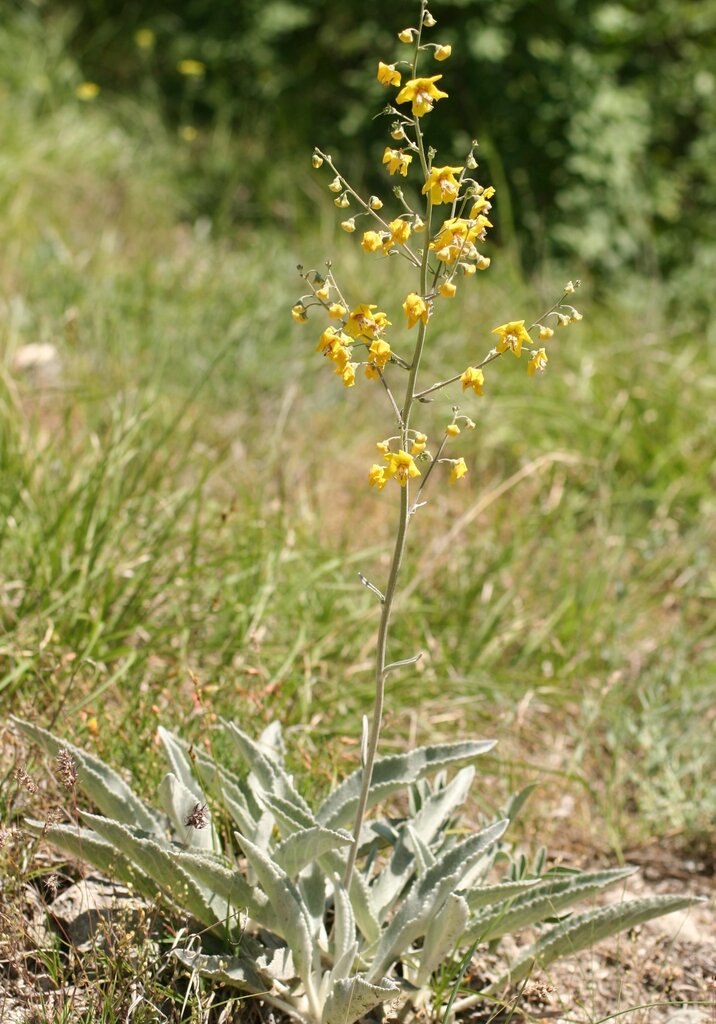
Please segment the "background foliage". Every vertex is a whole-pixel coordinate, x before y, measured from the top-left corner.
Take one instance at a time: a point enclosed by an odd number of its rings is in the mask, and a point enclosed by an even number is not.
[[[543,255],[575,257],[600,277],[612,280],[628,268],[667,278],[670,294],[686,296],[692,313],[706,310],[716,256],[716,0],[665,0],[657,5],[641,0],[443,0],[436,7],[441,39],[456,45],[451,63],[451,103],[441,110],[439,148],[458,154],[469,144],[465,126],[480,142],[485,178],[499,186],[498,227],[503,241],[520,245],[527,267]],[[307,157],[311,142],[362,149],[371,167],[384,139],[384,122],[366,117],[386,97],[372,75],[376,52],[391,60],[401,55],[395,32],[414,19],[410,2],[387,7],[378,0],[242,0],[189,0],[171,10],[160,0],[127,3],[119,0],[65,0],[76,18],[75,47],[87,75],[114,89],[135,94],[152,74],[167,118],[228,127],[243,141],[243,175],[237,168],[232,215],[242,220],[269,215],[288,217],[283,178],[270,172],[286,155]],[[189,57],[206,63],[205,80],[186,82],[177,71],[177,61]],[[133,32],[148,27],[157,34],[151,55],[138,50]],[[203,199],[210,209],[213,195],[209,185]]]

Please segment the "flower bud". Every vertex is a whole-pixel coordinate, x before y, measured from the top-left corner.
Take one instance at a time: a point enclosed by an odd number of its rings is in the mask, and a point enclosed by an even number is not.
[[[557,314],[558,320],[558,326],[565,327],[569,325],[570,321],[570,317],[564,314],[559,313]]]
[[[437,61],[443,61],[447,59],[451,56],[452,49],[451,45],[438,45],[435,49],[434,56]]]
[[[577,322],[583,320],[583,315],[575,309],[574,309],[570,318],[570,322]]]
[[[447,426],[446,430],[446,434],[450,437],[454,437],[459,435],[461,431],[458,425],[453,423]]]
[[[375,211],[379,210],[383,207],[383,203],[381,199],[377,196],[374,195],[370,197],[368,205],[370,209]]]
[[[405,136],[405,131],[403,126],[399,122],[395,122],[392,127],[391,133],[391,138],[398,141],[402,140]]]
[[[549,340],[554,334],[554,330],[547,326],[541,326],[539,332],[539,339],[544,341],[545,340]]]
[[[468,169],[473,170],[479,166],[477,161],[473,153],[470,153],[466,159],[466,165]]]
[[[457,290],[457,286],[451,281],[445,281],[440,288],[439,291],[442,296],[446,298],[451,298],[455,295]]]
[[[347,194],[343,193],[341,196],[337,197],[334,201],[334,205],[339,208],[342,209],[349,207],[350,203]]]
[[[433,16],[428,10],[425,10],[423,17],[423,25],[429,28],[434,27],[437,23],[436,19]]]
[[[401,42],[406,43],[411,43],[412,39],[413,29],[407,28],[398,32],[398,37]]]
[[[323,301],[327,301],[329,297],[330,293],[330,286],[324,282],[321,288],[318,289],[315,293],[317,298]]]
[[[460,263],[459,265],[462,271],[465,276],[473,276],[476,272],[476,268],[474,264]]]
[[[480,255],[477,260],[476,266],[478,270],[485,270],[489,267],[491,263],[491,258]]]
[[[417,215],[413,222],[413,231],[417,233],[425,230],[426,226],[425,222]]]
[[[340,192],[342,188],[342,184],[340,179],[337,175],[336,178],[330,183],[328,187],[330,191],[335,192]]]
[[[315,152],[312,157],[312,165],[314,169],[318,169],[322,166],[323,162],[323,158]]]
[[[350,233],[355,232],[355,219],[353,218],[348,219],[348,220],[341,222],[341,227],[345,232]]]
[[[569,295],[575,291],[575,287],[574,283],[570,280],[564,287],[564,292]]]

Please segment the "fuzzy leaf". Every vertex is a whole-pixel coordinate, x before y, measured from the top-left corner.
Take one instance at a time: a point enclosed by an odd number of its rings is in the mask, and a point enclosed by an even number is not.
[[[524,881],[508,882],[479,886],[471,889],[464,894],[471,912],[476,911],[486,906],[511,900],[516,896],[534,889],[540,883],[540,879],[529,879]]]
[[[324,1004],[322,1024],[353,1024],[378,1005],[396,996],[400,990],[393,982],[384,977],[379,985],[371,984],[361,976],[357,975],[351,978],[335,981]]]
[[[130,859],[156,883],[175,905],[184,909],[217,934],[226,937],[225,921],[228,909],[224,901],[199,884],[180,866],[176,855],[180,849],[156,837],[103,817],[82,813],[82,817],[94,828],[96,832]]]
[[[194,767],[202,785],[210,796],[225,809],[242,833],[254,841],[262,811],[251,795],[247,793],[244,783],[228,770],[219,766],[203,752],[197,749],[194,754]]]
[[[137,891],[141,895],[149,899],[157,899],[161,894],[162,890],[154,881],[138,870],[134,864],[110,843],[98,836],[94,831],[74,825],[60,825],[46,826],[45,823],[33,820],[25,820],[25,826],[32,835],[44,838],[69,855],[90,864],[106,875]]]
[[[369,980],[378,978],[389,969],[394,959],[404,953],[416,939],[424,935],[432,919],[440,910],[450,894],[459,889],[461,880],[478,858],[502,836],[509,823],[506,819],[493,824],[446,851],[412,887],[383,933],[370,970],[367,976]]]
[[[310,932],[310,918],[297,887],[280,867],[274,864],[266,852],[253,844],[244,837],[237,836],[247,858],[267,895],[281,934],[291,948],[297,972],[305,984],[309,985],[313,962],[314,949]]]
[[[199,829],[186,825],[186,820],[196,806],[198,802],[194,791],[187,788],[181,780],[170,771],[163,779],[158,790],[162,806],[174,826],[175,836],[178,841],[188,846],[203,850],[210,851],[216,849],[216,840],[215,831],[212,824],[208,821],[206,827]]]
[[[98,758],[85,752],[66,741],[61,740],[46,730],[13,716],[10,720],[27,736],[39,745],[50,756],[55,758],[61,749],[67,749],[76,762],[78,771],[77,784],[102,813],[109,818],[159,835],[163,834],[163,822],[160,814],[141,800],[121,777]]]
[[[299,832],[295,832],[277,846],[274,851],[275,862],[284,870],[289,877],[295,878],[303,868],[329,851],[352,844],[352,836],[346,832],[342,832],[326,829],[319,826],[314,826]]]
[[[356,925],[352,907],[347,891],[340,880],[336,876],[333,881],[333,890],[335,917],[333,929],[333,955],[334,963],[338,962],[355,943],[356,937]]]
[[[351,878],[349,895],[358,928],[365,939],[367,944],[371,945],[379,939],[381,931],[380,925],[373,908],[370,888],[364,875],[359,871],[354,871]],[[345,865],[339,854],[329,853],[320,859],[320,864],[328,876],[336,875],[342,876]]]
[[[281,834],[287,837],[294,833],[314,827],[319,827],[313,815],[305,813],[298,808],[291,802],[271,793],[263,792],[260,795],[260,802],[275,818]]]
[[[271,985],[270,979],[257,971],[254,960],[248,958],[233,956],[208,955],[191,950],[175,949],[172,954],[188,969],[222,984],[255,993],[265,992]]]
[[[453,893],[448,898],[442,908],[431,920],[425,934],[417,980],[419,986],[426,985],[434,972],[453,951],[458,941],[464,934],[469,916],[467,901],[461,895]]]
[[[465,741],[459,743],[438,745],[418,748],[407,754],[392,755],[377,759],[374,766],[367,807],[372,807],[394,793],[401,790],[427,775],[442,768],[467,762],[492,749],[496,741]],[[327,797],[316,814],[317,820],[324,826],[333,828],[350,825],[358,803],[362,779],[362,768],[350,775]]]
[[[540,938],[499,978],[491,985],[486,994],[494,994],[502,990],[507,984],[514,985],[530,973],[535,964],[543,968],[559,958],[571,955],[600,941],[651,919],[692,906],[703,901],[698,897],[665,895],[632,900],[584,913],[561,922]]]
[[[628,867],[595,872],[583,873],[546,879],[530,890],[512,900],[507,906],[499,905],[478,915],[471,921],[466,936],[466,941],[489,941],[517,931],[532,924],[536,924],[578,902],[624,879],[635,872],[636,868]]]
[[[425,844],[432,843],[439,828],[444,825],[448,817],[466,799],[475,771],[471,765],[460,770],[451,782],[428,798],[410,823],[415,835]],[[380,921],[384,921],[387,913],[396,898],[405,888],[415,868],[415,854],[405,825],[389,860],[373,884],[373,902]]]
[[[173,854],[177,862],[198,884],[201,888],[214,894],[224,900],[230,913],[245,911],[265,928],[275,929],[275,921],[268,899],[261,889],[248,883],[239,869],[230,867],[213,858],[197,853],[186,851],[179,851]]]
[[[327,894],[327,881],[325,873],[320,865],[315,862],[306,867],[298,877],[297,882],[300,893],[311,922],[311,934],[315,941],[322,931],[324,918]]]
[[[277,760],[266,755],[260,744],[254,741],[233,722],[221,721],[222,729],[232,740],[250,771],[250,775],[258,784],[258,788],[270,794],[278,796],[290,802],[300,811],[312,817],[311,809],[296,789],[292,779]]]
[[[189,746],[173,733],[160,725],[156,731],[163,747],[165,756],[173,773],[193,795],[196,802],[205,803],[206,797],[194,776],[191,760],[188,753]]]

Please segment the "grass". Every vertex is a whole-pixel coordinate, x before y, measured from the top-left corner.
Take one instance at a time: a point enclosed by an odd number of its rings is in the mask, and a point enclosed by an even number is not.
[[[375,604],[357,580],[358,569],[380,582],[392,528],[389,490],[378,496],[364,486],[375,443],[390,427],[376,391],[344,392],[313,351],[317,327],[296,328],[286,315],[299,290],[294,264],[317,265],[329,255],[355,300],[388,301],[384,264],[359,254],[353,241],[336,235],[325,194],[308,177],[300,186],[318,196],[318,226],[295,237],[278,228],[226,231],[188,214],[182,180],[192,153],[165,130],[148,106],[135,111],[109,97],[83,106],[72,92],[82,77],[66,56],[61,22],[40,33],[35,20],[17,16],[0,34],[0,63],[7,99],[0,109],[0,454],[0,692],[5,710],[32,716],[136,774],[150,791],[157,770],[151,738],[158,721],[199,739],[214,714],[267,721],[278,714],[294,733],[297,769],[317,788],[356,759],[357,719],[370,705]],[[459,440],[471,470],[463,489],[437,490],[415,526],[394,633],[395,656],[425,652],[416,670],[391,676],[385,747],[442,735],[481,733],[501,739],[485,801],[494,804],[530,778],[542,780],[542,796],[533,799],[524,834],[564,844],[565,833],[619,853],[656,836],[690,847],[709,842],[714,819],[713,675],[716,651],[713,431],[716,365],[702,337],[682,334],[648,285],[578,298],[586,321],[559,336],[546,377],[531,382],[514,360],[490,376],[486,398],[463,403],[479,427]],[[505,255],[495,254],[494,269],[461,293],[439,322],[425,377],[465,365],[488,346],[492,324],[542,311],[563,282],[557,271],[525,283]],[[55,346],[59,368],[48,378],[16,369],[22,347],[38,341]],[[439,432],[457,395],[451,392],[425,408],[425,430]],[[4,799],[7,820],[17,812],[15,787]],[[9,773],[15,756],[9,740],[0,756]],[[574,811],[560,811],[565,791],[573,797]]]

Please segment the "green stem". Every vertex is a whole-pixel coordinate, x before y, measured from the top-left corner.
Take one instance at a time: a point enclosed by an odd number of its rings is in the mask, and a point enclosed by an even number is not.
[[[383,602],[376,647],[375,694],[372,718],[362,771],[362,782],[353,830],[353,843],[349,851],[344,877],[345,889],[349,889],[357,855],[361,829],[365,817],[382,722],[385,694],[385,669],[389,626],[393,603],[405,546],[410,516],[409,479],[401,488],[401,501],[398,527],[388,581]],[[407,452],[410,411],[415,400],[416,383],[427,332],[427,324],[420,321],[401,414],[401,448]],[[426,212],[426,239],[420,267],[420,295],[427,295],[428,262],[432,204],[428,193]],[[419,122],[416,117],[416,135],[422,168],[427,181],[428,170]]]

